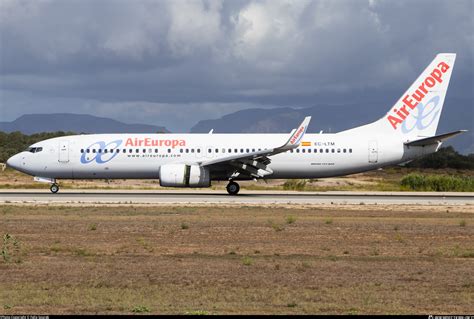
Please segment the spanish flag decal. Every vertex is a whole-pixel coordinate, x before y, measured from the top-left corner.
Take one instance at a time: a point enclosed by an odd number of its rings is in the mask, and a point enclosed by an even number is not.
[[[311,146],[311,142],[302,142],[301,145],[304,146]]]

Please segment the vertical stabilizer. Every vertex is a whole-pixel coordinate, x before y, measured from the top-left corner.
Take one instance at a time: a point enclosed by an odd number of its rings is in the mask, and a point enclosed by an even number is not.
[[[395,134],[399,136],[401,140],[406,142],[436,135],[436,132],[454,65],[456,54],[452,53],[440,53],[435,58],[399,99],[383,118],[369,126],[369,128],[385,135],[390,134]]]

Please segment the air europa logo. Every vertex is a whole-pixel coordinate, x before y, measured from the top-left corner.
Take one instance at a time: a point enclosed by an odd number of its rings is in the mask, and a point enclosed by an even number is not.
[[[99,164],[102,164],[108,162],[118,155],[117,148],[122,144],[122,140],[116,140],[107,144],[103,141],[99,141],[94,143],[87,147],[85,152],[83,152],[80,160],[82,164],[86,164],[90,163],[94,161]],[[96,153],[90,153],[91,150]]]
[[[293,136],[290,141],[291,144],[295,144],[295,143],[300,137],[305,128],[304,126],[301,126],[298,130]]]
[[[430,126],[438,117],[440,113],[439,105],[440,97],[438,96],[434,96],[426,103],[419,103],[416,109],[416,114],[413,114],[410,118],[406,120],[402,123],[401,128],[402,133],[407,134],[415,129],[422,130]]]
[[[174,148],[178,146],[186,146],[186,141],[184,140],[172,139],[163,139],[141,138],[129,138],[126,140],[125,147],[130,146],[137,147],[135,146],[157,147],[164,146]]]
[[[443,79],[442,80],[443,75],[450,67],[444,62],[440,62],[437,66],[423,82],[418,87],[415,92],[405,95],[402,101],[403,105],[397,111],[396,107],[393,111],[393,113],[388,116],[387,119],[394,129],[397,129],[397,126],[404,123],[405,119],[410,115],[411,111],[418,107],[422,107],[424,106],[420,103],[428,93],[428,89],[432,88],[438,83],[442,83]],[[427,106],[431,103],[426,103]],[[405,134],[405,130],[403,130]]]

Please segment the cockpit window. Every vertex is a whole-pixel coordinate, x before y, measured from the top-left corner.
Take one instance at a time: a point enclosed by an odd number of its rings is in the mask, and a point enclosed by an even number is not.
[[[44,149],[41,147],[29,147],[26,151],[33,153],[37,153],[42,151]]]

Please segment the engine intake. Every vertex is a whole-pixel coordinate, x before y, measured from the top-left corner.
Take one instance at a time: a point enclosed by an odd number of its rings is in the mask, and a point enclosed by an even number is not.
[[[160,185],[166,187],[210,187],[210,176],[209,169],[198,165],[174,164],[161,165],[159,177],[160,181]]]

